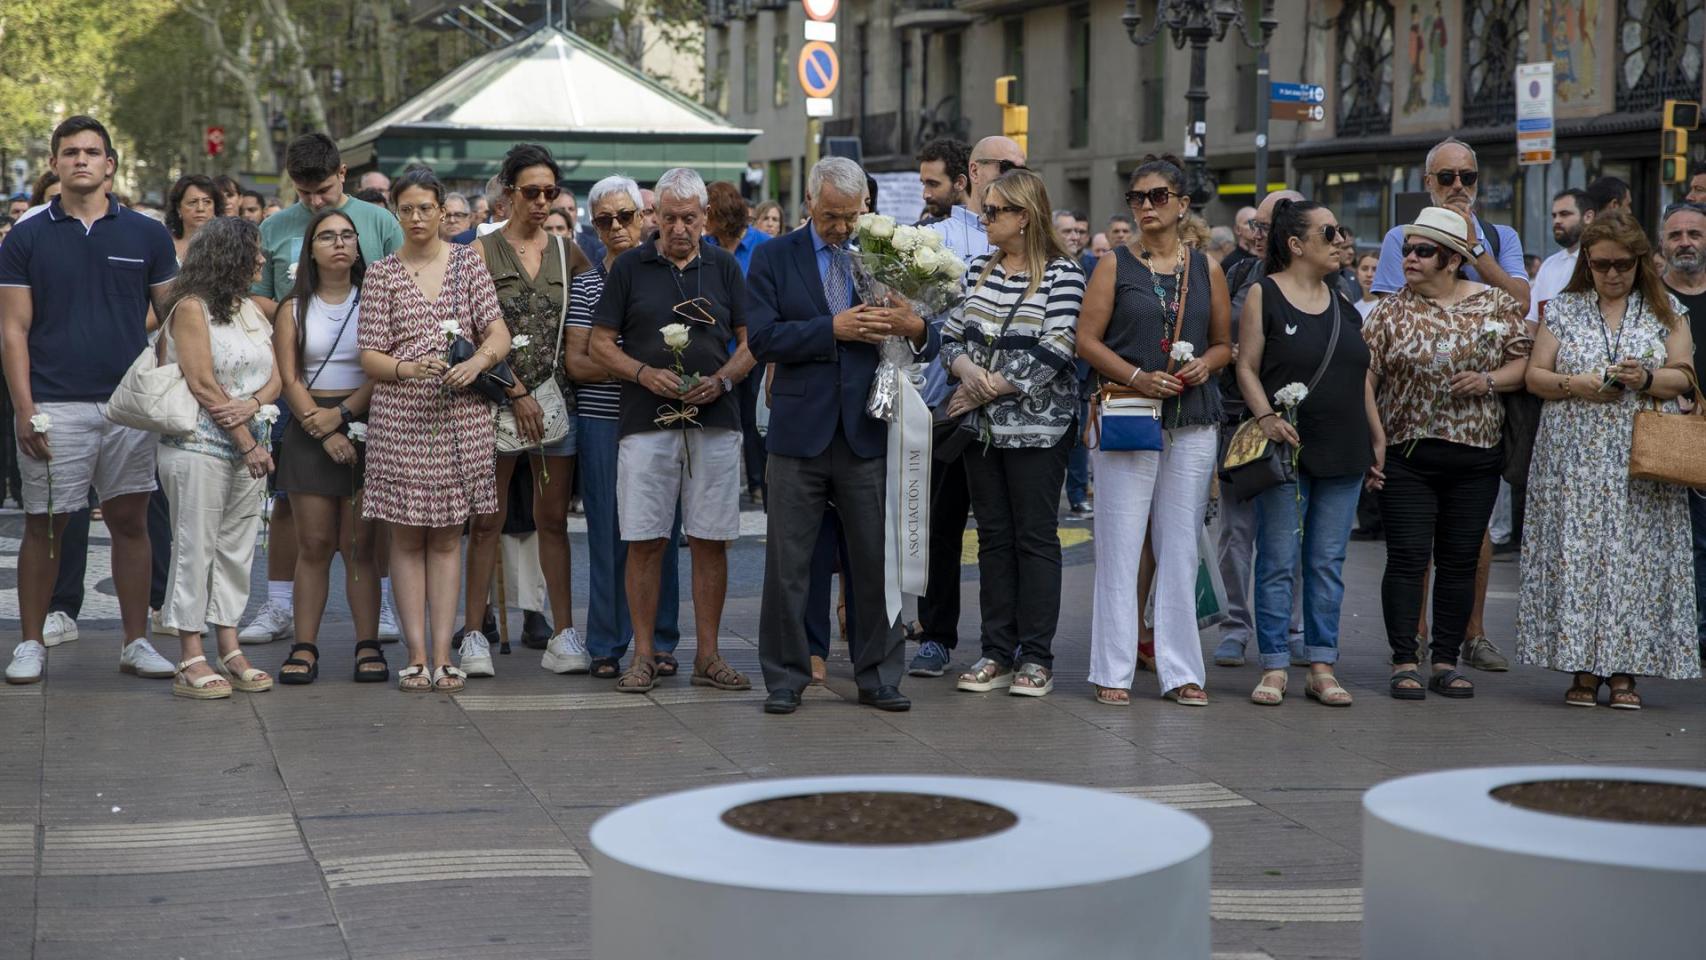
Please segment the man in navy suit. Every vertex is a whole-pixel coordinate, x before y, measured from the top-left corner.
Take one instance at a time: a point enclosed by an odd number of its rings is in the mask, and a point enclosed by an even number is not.
[[[768,692],[766,713],[793,713],[810,678],[810,652],[803,624],[812,555],[825,509],[833,500],[841,518],[851,570],[853,617],[861,636],[850,638],[860,703],[891,711],[909,710],[910,701],[897,690],[903,671],[904,642],[900,626],[886,615],[883,585],[887,426],[864,412],[878,362],[878,344],[891,334],[908,337],[920,359],[930,358],[940,337],[910,308],[863,305],[856,294],[847,246],[868,193],[864,171],[849,158],[829,157],[813,166],[807,183],[808,225],[754,249],[747,281],[749,347],[759,363],[775,363],[768,448],[768,525],[765,581],[760,619],[760,659]]]

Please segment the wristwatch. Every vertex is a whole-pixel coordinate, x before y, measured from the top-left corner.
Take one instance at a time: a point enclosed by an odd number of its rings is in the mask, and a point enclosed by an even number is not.
[[[340,402],[337,407],[343,423],[347,424],[355,421],[355,416],[352,411],[348,408],[346,404]]]
[[[1471,258],[1478,259],[1486,253],[1486,246],[1482,243],[1478,241],[1470,248]]]
[[[734,385],[731,379],[726,376],[718,376],[717,378],[721,385],[722,389],[725,394],[729,394],[733,392]]]

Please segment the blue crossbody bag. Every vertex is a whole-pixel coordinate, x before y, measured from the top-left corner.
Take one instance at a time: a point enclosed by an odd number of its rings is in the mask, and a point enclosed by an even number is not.
[[[1135,389],[1124,385],[1104,383],[1091,407],[1091,422],[1086,426],[1084,442],[1087,447],[1114,452],[1159,451],[1164,448],[1162,417],[1163,401],[1139,394]],[[1188,287],[1189,270],[1188,266],[1181,276],[1177,315],[1172,340],[1176,342],[1181,333]]]

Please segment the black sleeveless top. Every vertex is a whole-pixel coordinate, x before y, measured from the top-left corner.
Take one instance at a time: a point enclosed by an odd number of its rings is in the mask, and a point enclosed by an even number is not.
[[[1114,300],[1104,340],[1105,345],[1123,359],[1145,371],[1166,370],[1169,352],[1161,346],[1163,340],[1172,340],[1174,330],[1171,312],[1163,309],[1154,289],[1157,278],[1169,304],[1176,294],[1174,276],[1171,272],[1156,277],[1124,244],[1115,250],[1117,268]],[[1198,358],[1208,350],[1212,291],[1207,256],[1191,249],[1183,325],[1178,339],[1191,343]],[[1218,424],[1222,416],[1220,389],[1214,377],[1200,386],[1188,388],[1178,397],[1163,401],[1163,423],[1168,426]]]
[[[1329,341],[1334,301],[1338,305],[1339,339],[1332,358],[1317,384],[1298,408],[1296,425],[1301,443],[1298,467],[1313,477],[1337,477],[1363,474],[1374,462],[1365,404],[1364,386],[1370,362],[1370,352],[1362,336],[1360,313],[1330,284],[1330,303],[1323,313],[1305,314],[1288,301],[1273,277],[1261,278],[1263,353],[1259,376],[1270,406],[1275,393],[1291,382],[1307,385],[1322,361]]]

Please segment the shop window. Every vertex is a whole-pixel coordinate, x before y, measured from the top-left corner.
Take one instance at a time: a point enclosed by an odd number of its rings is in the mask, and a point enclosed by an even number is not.
[[[1617,107],[1619,111],[1650,111],[1658,109],[1667,98],[1698,99],[1701,89],[1702,48],[1706,38],[1706,0],[1615,0],[1618,5],[1618,49],[1624,58],[1617,71]]]
[[[1342,137],[1389,133],[1391,125],[1394,60],[1393,5],[1386,0],[1346,0],[1337,21],[1337,134]]]
[[[1524,60],[1528,42],[1528,0],[1482,0],[1464,5],[1464,104],[1463,121],[1466,126],[1489,126],[1515,122],[1514,78],[1517,64]]]

